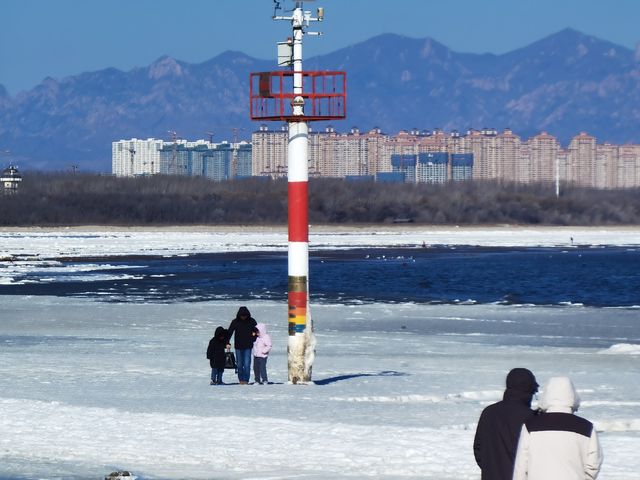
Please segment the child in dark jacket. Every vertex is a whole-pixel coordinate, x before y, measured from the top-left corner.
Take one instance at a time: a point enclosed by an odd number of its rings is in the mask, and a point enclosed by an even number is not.
[[[223,383],[222,378],[225,366],[225,357],[227,330],[220,325],[216,330],[213,338],[210,340],[207,351],[207,357],[210,361],[211,370],[211,378],[210,385],[222,385]]]

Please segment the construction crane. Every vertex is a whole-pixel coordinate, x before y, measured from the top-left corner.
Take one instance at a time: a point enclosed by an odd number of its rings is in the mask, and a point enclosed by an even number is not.
[[[214,127],[211,127],[213,131],[209,131],[204,133],[210,137],[210,143],[214,143],[212,141],[214,133],[212,132],[219,130],[226,130],[231,131],[232,135],[232,143],[238,143],[239,136],[239,132],[246,131],[246,129],[241,127],[218,126]]]
[[[134,164],[135,154],[136,152],[133,146],[130,146],[129,150],[128,150],[130,154],[130,168],[131,176],[134,176]]]
[[[2,149],[4,150],[0,150],[0,155],[5,155],[9,156],[11,155],[11,151],[7,149]],[[1,164],[0,167],[0,172],[1,172],[3,168]],[[0,185],[0,193],[2,190],[2,185]],[[9,162],[9,167],[11,167],[11,162]]]
[[[175,143],[179,137],[177,136],[177,132],[172,130],[168,130],[167,133],[169,133],[171,137],[170,138],[171,142]]]
[[[238,136],[240,131],[245,131],[246,129],[244,128],[232,127],[233,139],[233,143],[238,143]]]
[[[7,149],[3,150],[0,150],[0,154],[6,155],[10,155],[11,153],[11,151]]]
[[[167,174],[178,174],[177,155],[177,146],[178,146],[177,142],[180,138],[178,136],[176,131],[172,130],[168,130],[167,133],[169,133],[171,137],[172,147],[172,157],[170,162]],[[187,165],[184,165],[185,170]]]
[[[145,166],[145,170],[148,164],[149,166],[150,164],[150,170],[144,174],[147,175],[153,175],[154,173],[154,162],[153,160],[149,162],[143,160],[142,165]]]
[[[211,128],[214,130],[230,130],[232,133],[232,145],[237,145],[239,138],[239,132],[245,131],[247,129],[240,127],[219,126]],[[235,178],[237,171],[237,151],[234,147],[231,162],[231,177]],[[212,130],[207,132],[205,132],[209,137],[209,141],[212,145],[213,141],[213,134]]]

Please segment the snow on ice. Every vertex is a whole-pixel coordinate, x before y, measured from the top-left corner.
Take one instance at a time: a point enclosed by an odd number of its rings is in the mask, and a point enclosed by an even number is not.
[[[206,345],[217,325],[227,325],[239,306],[235,302],[117,303],[88,298],[28,297],[17,295],[0,298],[0,479],[100,479],[112,471],[129,470],[142,479],[317,479],[358,478],[456,480],[480,479],[471,446],[477,419],[483,407],[501,398],[506,372],[517,365],[532,369],[541,384],[551,376],[570,375],[584,400],[579,413],[596,423],[606,456],[600,480],[640,480],[640,423],[639,314],[638,309],[488,305],[330,304],[312,306],[318,344],[312,386],[286,385],[286,305],[265,301],[247,303],[256,318],[267,323],[275,345],[267,366],[273,385],[210,386]],[[0,257],[15,268],[37,268],[60,257],[154,254],[161,255],[286,248],[285,231],[96,231],[0,231]],[[313,248],[349,248],[353,246],[450,245],[551,245],[569,248],[574,244],[638,246],[640,237],[634,229],[447,229],[349,233],[324,231],[312,235]],[[508,334],[495,329],[497,322],[510,326]],[[226,371],[224,382],[234,382],[233,372]],[[558,336],[557,322],[567,327]]]
[[[603,355],[602,344],[618,345],[619,334],[637,318],[637,311],[486,305],[323,305],[313,307],[319,350],[314,370],[315,386],[286,385],[286,306],[271,302],[251,302],[252,314],[268,324],[276,345],[267,365],[273,385],[209,386],[209,366],[204,354],[212,330],[232,317],[238,305],[228,302],[157,304],[113,304],[88,299],[3,297],[0,338],[0,478],[97,478],[114,470],[129,470],[144,479],[224,478],[233,479],[297,478],[479,479],[471,448],[476,421],[482,408],[501,397],[505,373],[514,366],[529,366],[541,381],[558,374],[571,375],[584,401],[581,414],[594,421],[601,435],[606,458],[600,479],[640,479],[640,418],[637,400],[640,396],[640,372],[633,352]],[[579,331],[581,321],[616,321],[597,338],[584,338],[584,346],[559,347],[534,334],[560,313],[570,333]],[[508,319],[523,326],[522,333],[505,336],[483,330],[486,318]],[[460,333],[460,317],[466,318],[467,331]],[[224,381],[235,382],[233,372],[226,371]],[[419,317],[429,327],[420,328]]]
[[[62,257],[124,256],[131,255],[180,255],[195,253],[224,252],[287,249],[287,229],[266,228],[260,229],[223,227],[178,229],[174,228],[144,230],[132,229],[93,230],[85,227],[76,229],[0,229],[0,259],[48,259]],[[315,249],[349,248],[374,246],[379,247],[422,246],[443,245],[500,246],[553,246],[600,245],[640,246],[640,229],[619,227],[604,228],[570,227],[545,227],[531,228],[506,226],[497,228],[395,228],[383,227],[379,230],[372,228],[333,229],[310,227],[310,248]]]

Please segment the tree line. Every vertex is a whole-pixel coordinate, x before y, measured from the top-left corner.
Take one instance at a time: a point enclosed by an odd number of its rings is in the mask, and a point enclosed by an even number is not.
[[[27,172],[16,195],[0,195],[0,226],[65,226],[84,225],[143,226],[184,225],[282,225],[287,223],[287,180],[260,177],[216,183],[202,177],[156,176],[128,178],[85,174]],[[640,225],[640,189],[606,190],[566,187],[558,198],[552,185],[527,185],[490,181],[460,182],[441,185],[418,184],[414,185],[365,182],[349,182],[342,179],[312,178],[309,183],[309,220],[311,224],[382,224],[402,220],[420,224],[449,225],[516,224],[539,225]]]

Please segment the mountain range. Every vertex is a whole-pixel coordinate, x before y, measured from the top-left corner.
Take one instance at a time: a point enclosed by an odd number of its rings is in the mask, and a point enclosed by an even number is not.
[[[596,136],[599,142],[625,143],[640,142],[640,48],[636,51],[568,28],[522,48],[501,55],[458,53],[430,38],[415,39],[388,33],[333,52],[305,60],[305,69],[346,70],[348,83],[347,120],[333,124],[338,132],[356,126],[365,131],[377,126],[390,135],[402,129],[439,129],[465,131],[469,128],[510,128],[525,139],[544,130],[556,136],[564,144],[582,130]],[[206,132],[214,132],[214,141],[231,140],[233,128],[245,140],[259,124],[250,121],[248,109],[249,72],[276,70],[275,60],[259,60],[235,51],[227,51],[205,62],[193,65],[164,55],[150,65],[126,71],[110,68],[60,79],[47,78],[32,89],[12,96],[0,85],[0,150],[10,150],[9,159],[24,169],[64,170],[75,164],[83,171],[111,171],[111,141],[130,138],[169,138],[169,130],[186,139],[206,138]]]

